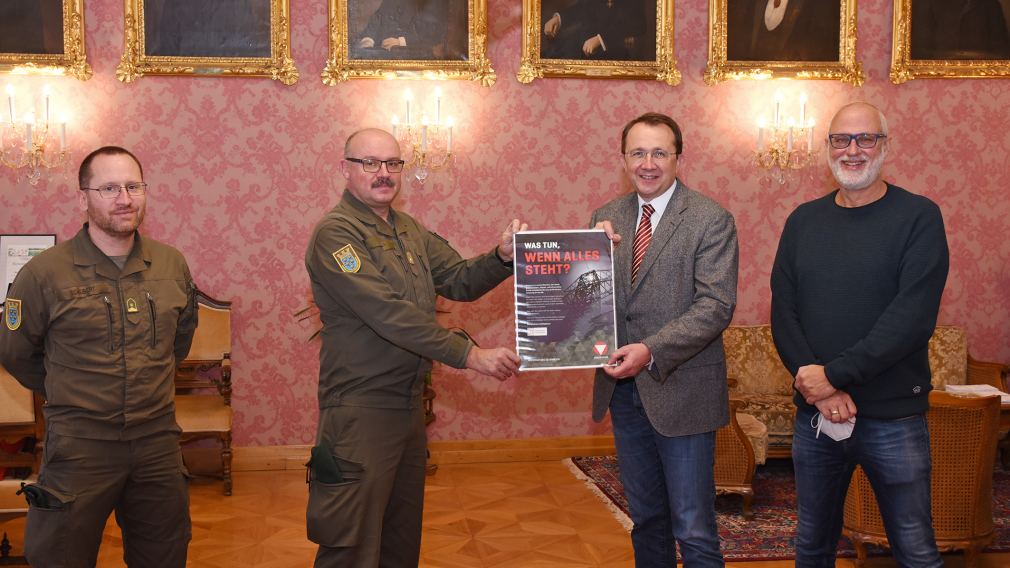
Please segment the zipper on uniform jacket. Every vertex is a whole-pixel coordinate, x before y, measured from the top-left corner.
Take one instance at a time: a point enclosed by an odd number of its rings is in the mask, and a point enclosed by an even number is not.
[[[111,354],[114,350],[113,329],[112,309],[111,302],[107,296],[103,296],[103,299],[106,305],[107,311],[108,332],[109,342],[109,351]]]
[[[419,300],[415,285],[416,278],[408,263],[408,252],[401,239],[398,231],[395,225],[395,221],[390,223],[393,232],[394,238],[398,246],[399,253],[398,259],[404,272],[406,283],[406,288],[410,295],[410,299],[416,304]]]
[[[145,292],[146,294],[150,311],[151,327],[151,345],[152,349],[156,347],[157,341],[156,318],[155,302],[149,292]]]

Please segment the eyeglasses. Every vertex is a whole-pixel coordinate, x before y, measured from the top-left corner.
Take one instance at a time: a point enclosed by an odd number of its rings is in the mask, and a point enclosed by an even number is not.
[[[141,182],[133,182],[125,184],[106,184],[96,188],[81,187],[80,190],[95,191],[103,198],[108,199],[115,199],[119,197],[120,193],[124,190],[132,197],[137,197],[145,195],[148,184]]]
[[[401,159],[380,160],[368,158],[363,159],[346,157],[345,160],[361,164],[365,173],[374,173],[379,171],[380,167],[384,164],[388,173],[398,173],[402,171],[405,161]]]
[[[645,161],[647,157],[651,156],[653,163],[664,163],[670,159],[672,155],[670,152],[661,149],[657,149],[650,152],[642,149],[636,149],[628,152],[624,155],[634,163],[640,163]]]
[[[836,149],[844,149],[848,148],[852,140],[855,140],[856,144],[859,148],[868,149],[875,147],[879,139],[886,138],[887,134],[877,133],[868,133],[846,134],[837,133],[828,135],[828,140],[831,146]]]

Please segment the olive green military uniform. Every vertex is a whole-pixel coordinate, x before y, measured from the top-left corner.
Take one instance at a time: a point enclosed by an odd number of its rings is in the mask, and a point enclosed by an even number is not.
[[[425,378],[434,360],[462,369],[472,344],[466,339],[441,327],[435,319],[435,295],[463,301],[475,300],[510,276],[513,270],[492,252],[465,261],[450,245],[408,215],[390,210],[390,224],[380,218],[346,190],[341,200],[317,225],[306,252],[306,265],[323,325],[319,383],[320,417],[316,447],[331,451],[342,479],[324,483],[319,478],[318,461],[314,459],[307,516],[309,539],[320,545],[315,567],[417,567],[420,544],[426,441],[421,396]]]
[[[196,325],[192,278],[185,260],[178,250],[138,235],[122,270],[93,244],[85,227],[71,240],[44,251],[22,268],[8,294],[0,336],[0,361],[21,384],[45,395],[46,440],[38,483],[33,487],[26,529],[26,556],[34,567],[94,566],[106,520],[114,509],[122,531],[127,565],[141,567],[184,567],[190,534],[187,482],[179,448],[173,401],[175,364],[188,353]]]

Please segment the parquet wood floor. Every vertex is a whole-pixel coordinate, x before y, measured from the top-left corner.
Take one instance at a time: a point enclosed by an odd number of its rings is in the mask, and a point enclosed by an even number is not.
[[[421,566],[427,568],[578,568],[587,567],[632,568],[633,562],[629,536],[594,495],[558,461],[521,463],[444,465],[427,482]],[[311,565],[315,547],[305,539],[304,520],[306,493],[303,471],[235,472],[234,495],[223,497],[219,482],[197,479],[190,490],[193,531],[189,565],[195,568],[304,568]],[[122,542],[113,518],[106,529],[99,561],[99,568],[121,568]],[[1010,554],[985,554],[979,568],[1010,567]],[[781,568],[794,566],[792,561],[729,563],[734,568]],[[22,519],[0,525],[0,529],[12,534],[19,553],[23,523]],[[869,568],[889,568],[895,566],[891,559],[873,559]],[[948,567],[963,567],[961,555],[946,555]],[[839,568],[853,567],[851,560],[838,560]]]

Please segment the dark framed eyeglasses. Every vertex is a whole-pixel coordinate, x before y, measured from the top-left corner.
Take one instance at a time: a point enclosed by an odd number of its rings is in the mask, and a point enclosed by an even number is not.
[[[881,133],[866,133],[848,134],[837,133],[828,135],[829,144],[836,149],[844,149],[848,148],[852,140],[855,140],[856,144],[859,148],[867,149],[874,148],[877,144],[879,139],[886,138],[888,135]]]
[[[384,164],[388,173],[398,173],[402,171],[405,164],[405,160],[399,159],[382,160],[367,158],[356,158],[346,157],[345,160],[361,164],[365,173],[374,173],[379,171],[380,167]]]
[[[137,197],[145,195],[148,184],[141,182],[132,182],[125,184],[106,184],[102,185],[97,188],[80,187],[81,191],[96,191],[102,198],[109,199],[114,199],[118,198],[121,192],[125,190],[131,197]]]

